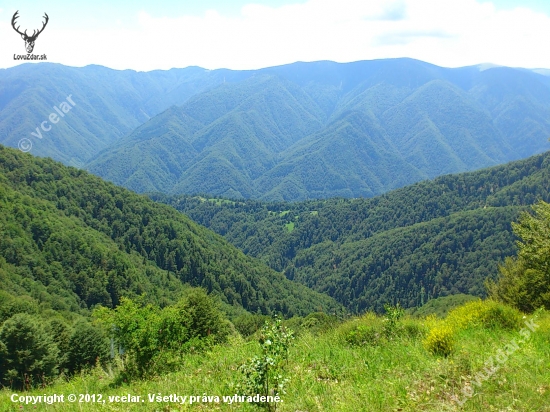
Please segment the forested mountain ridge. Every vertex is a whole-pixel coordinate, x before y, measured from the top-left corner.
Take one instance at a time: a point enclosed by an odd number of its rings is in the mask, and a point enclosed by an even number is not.
[[[116,142],[141,124],[175,104],[181,104],[192,95],[220,83],[224,77],[222,72],[214,74],[197,67],[166,71],[136,72],[131,70],[119,71],[100,66],[92,65],[80,68],[50,63],[26,64],[7,69],[0,69],[0,144],[16,147],[21,138],[28,138],[33,144],[33,155],[48,156],[72,166],[80,167],[100,150]],[[56,124],[47,123],[41,128],[42,121],[47,121],[54,108],[70,95],[75,103],[74,109]],[[37,127],[43,138],[34,137],[31,133],[37,134]]]
[[[249,71],[207,70],[196,67],[149,72],[119,71],[97,66],[76,68],[53,64],[26,64],[0,71],[0,143],[16,147],[23,137],[31,140],[33,155],[52,157],[67,164],[85,168],[103,177],[139,192],[161,191],[165,193],[204,193],[234,197],[289,201],[334,197],[370,197],[428,178],[490,166],[540,153],[550,148],[547,137],[550,133],[550,77],[533,71],[503,67],[483,68],[477,66],[449,69],[410,59],[385,59],[347,63],[321,62],[300,63]],[[47,131],[39,127],[69,94],[76,104],[71,111]]]
[[[485,292],[483,283],[486,278],[496,276],[498,263],[516,251],[510,224],[528,206],[540,199],[550,201],[550,151],[527,159],[474,172],[443,176],[430,181],[425,181],[370,199],[332,199],[292,203],[266,203],[249,200],[229,200],[204,196],[180,196],[152,195],[153,199],[169,203],[202,224],[221,234],[247,254],[258,257],[278,271],[285,271],[287,276],[333,296],[350,309],[359,311],[370,308],[381,310],[385,302],[397,300],[407,306],[417,306],[429,298],[458,293],[465,293],[483,296]]]
[[[132,135],[125,138],[113,148],[108,148],[100,156],[101,161],[95,161],[88,165],[89,170],[109,180],[119,183],[123,179],[126,187],[139,192],[155,190],[170,191],[177,185],[179,192],[193,192],[199,184],[208,192],[230,191],[235,187],[234,180],[239,181],[239,188],[249,197],[255,195],[255,190],[249,183],[250,178],[257,178],[275,166],[274,153],[279,153],[299,139],[322,127],[323,113],[304,92],[291,82],[268,76],[255,76],[243,82],[232,85],[224,84],[215,89],[191,98],[183,107],[171,109],[141,127]],[[236,162],[241,162],[241,168],[236,169],[229,166]]]
[[[339,307],[333,300],[294,283],[252,258],[244,255],[221,237],[195,223],[175,210],[102,180],[84,171],[66,167],[49,159],[34,158],[18,151],[0,146],[0,272],[2,292],[14,296],[28,296],[35,304],[44,303],[46,308],[65,311],[76,311],[98,304],[113,306],[118,304],[122,296],[135,296],[145,293],[147,299],[163,306],[174,301],[185,285],[200,286],[219,296],[227,305],[263,313],[305,314],[322,308],[329,311]]]
[[[304,63],[260,70],[244,80],[225,83],[192,97],[181,106],[152,119],[111,149],[98,155],[87,167],[92,172],[138,192],[158,191],[171,194],[205,193],[227,197],[293,201],[315,198],[344,197],[371,197],[421,180],[446,174],[472,170],[507,162],[548,150],[550,85],[548,77],[528,71],[502,67],[483,70],[477,67],[447,69],[408,59],[395,59],[341,64],[328,62]],[[313,70],[310,76],[306,73],[307,66]]]

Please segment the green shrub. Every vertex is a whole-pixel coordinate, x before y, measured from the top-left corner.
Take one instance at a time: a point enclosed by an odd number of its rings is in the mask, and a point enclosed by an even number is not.
[[[99,363],[105,364],[109,356],[109,343],[107,338],[101,329],[85,321],[80,321],[75,327],[69,339],[68,357],[67,366],[70,373],[78,372],[86,368],[90,368]]]
[[[274,323],[266,322],[260,333],[259,342],[261,346],[262,352],[261,356],[256,356],[240,366],[240,369],[244,376],[242,382],[237,385],[237,391],[244,395],[253,396],[257,394],[264,396],[279,396],[285,393],[285,386],[289,379],[285,375],[284,367],[288,357],[288,350],[294,337],[292,331],[284,327],[280,319],[276,319]],[[275,410],[277,403],[261,403],[257,405],[271,410]]]
[[[5,321],[0,329],[0,383],[5,386],[21,389],[27,389],[38,384],[42,384],[51,379],[57,374],[58,356],[59,351],[52,338],[44,329],[37,319],[26,313],[19,313]]]
[[[495,328],[501,328],[511,330],[519,329],[522,322],[523,314],[515,308],[492,301],[490,301],[491,303],[483,315],[482,322],[486,327]]]
[[[330,329],[334,327],[338,323],[338,319],[334,316],[332,316],[322,312],[316,312],[310,314],[305,317],[302,323],[302,328],[306,328],[313,331],[318,332],[322,332]]]
[[[423,325],[423,324],[416,320],[404,320],[401,325],[399,333],[401,335],[409,338],[414,339],[426,336],[428,332],[427,327]]]
[[[522,319],[522,313],[513,308],[492,300],[487,300],[483,301],[479,299],[478,300],[469,302],[450,311],[448,316],[442,321],[438,321],[434,319],[427,319],[427,322],[430,326],[430,330],[424,341],[425,346],[431,353],[439,355],[447,356],[453,351],[454,345],[454,337],[455,333],[466,329],[479,327],[486,328],[516,329],[520,327]]]
[[[260,330],[265,323],[269,318],[269,317],[265,315],[251,314],[245,314],[236,318],[233,323],[238,332],[245,338],[250,336]]]
[[[284,319],[283,324],[286,328],[291,329],[294,331],[295,336],[299,336],[303,331],[308,330],[312,330],[308,328],[309,324],[304,325],[305,318],[300,316],[293,316],[293,317],[289,319]]]
[[[178,302],[176,306],[180,313],[185,319],[184,323],[188,330],[191,337],[204,338],[209,337],[214,342],[219,343],[225,341],[230,332],[230,327],[223,314],[219,309],[213,298],[208,295],[204,289],[194,289],[183,299]]]
[[[151,376],[166,372],[179,365],[178,359],[184,353],[198,351],[217,343],[225,341],[231,330],[231,325],[217,307],[216,302],[201,289],[194,289],[175,305],[162,309],[151,305],[143,306],[127,298],[121,298],[122,303],[113,311],[102,307],[94,312],[94,316],[103,326],[106,330],[110,330],[118,345],[123,349],[126,367],[124,373],[127,378]]]
[[[152,305],[142,306],[130,299],[122,298],[119,306],[113,310],[102,308],[94,311],[94,317],[102,324],[105,329],[110,331],[116,343],[124,352],[125,368],[124,372],[129,378],[135,376],[142,377],[148,372],[151,360],[159,350],[159,326],[160,310]]]
[[[283,322],[285,326],[293,330],[296,336],[298,336],[303,332],[307,331],[313,334],[319,334],[333,329],[340,322],[336,316],[329,315],[323,312],[313,312],[304,317],[295,316]]]
[[[405,314],[404,310],[398,302],[397,305],[393,306],[385,303],[384,307],[386,314],[384,318],[384,333],[386,337],[391,338],[398,336],[398,324],[400,320]]]

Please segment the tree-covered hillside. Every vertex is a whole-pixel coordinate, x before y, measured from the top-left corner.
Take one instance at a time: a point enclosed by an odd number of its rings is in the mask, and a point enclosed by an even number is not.
[[[100,176],[138,192],[160,191],[172,194],[206,193],[228,197],[291,201],[335,197],[370,197],[428,178],[486,167],[526,157],[550,149],[547,137],[550,133],[550,78],[535,71],[502,67],[484,68],[476,66],[449,69],[410,59],[384,59],[349,63],[321,62],[297,63],[255,70],[207,70],[197,67],[148,72],[118,71],[99,66],[77,68],[48,63],[26,64],[0,71],[0,144],[31,150],[35,156],[48,156],[72,166],[85,167]],[[49,122],[49,117],[69,96],[76,105],[56,123]]]
[[[256,76],[237,84],[224,84],[213,90],[194,96],[181,108],[173,108],[149,121],[113,147],[106,149],[97,159],[86,167],[94,173],[138,192],[158,190],[168,192],[192,193],[200,190],[210,193],[225,193],[236,196],[243,194],[247,197],[253,197],[258,193],[251,179],[259,178],[276,164],[275,155],[309,134],[322,128],[323,114],[311,98],[292,82],[268,76]]]
[[[482,70],[478,67],[448,69],[409,59],[390,59],[342,64],[328,62],[302,63],[242,73],[244,79],[233,79],[191,97],[181,106],[172,108],[148,121],[126,137],[96,156],[85,168],[96,174],[138,192],[156,191],[171,194],[207,194],[235,198],[289,201],[336,197],[372,197],[412,183],[446,174],[479,169],[523,158],[549,149],[550,82],[547,77],[530,71],[500,67]]]
[[[32,145],[31,152],[37,156],[48,156],[72,166],[81,167],[95,154],[114,143],[151,118],[173,105],[185,102],[190,96],[219,84],[227,74],[221,71],[214,74],[197,67],[166,71],[138,72],[130,70],[120,71],[94,65],[81,68],[69,67],[58,64],[41,63],[37,64],[25,64],[7,69],[0,69],[0,144],[16,147],[22,138],[28,139]],[[70,95],[75,104],[72,110],[54,124],[48,120],[50,114]]]
[[[259,258],[276,270],[285,272],[288,277],[333,296],[352,310],[375,309],[381,311],[384,303],[398,301],[407,306],[418,306],[429,298],[459,293],[484,296],[484,279],[496,276],[498,263],[516,252],[510,224],[523,209],[541,199],[550,200],[550,152],[527,159],[475,172],[440,177],[430,181],[425,181],[370,199],[333,199],[293,203],[264,203],[257,201],[185,196],[152,195],[153,199],[168,203],[220,234],[248,254]]]
[[[146,198],[104,181],[84,171],[64,166],[49,159],[41,159],[0,146],[0,285],[2,292],[18,299],[26,296],[29,304],[62,311],[76,311],[100,304],[107,306],[117,305],[123,296],[147,295],[145,299],[163,306],[177,299],[184,285],[200,286],[217,295],[226,305],[261,313],[304,314],[321,309],[330,311],[339,307],[333,300],[290,281],[253,258],[246,256],[218,235],[200,226],[168,206],[157,204]]]

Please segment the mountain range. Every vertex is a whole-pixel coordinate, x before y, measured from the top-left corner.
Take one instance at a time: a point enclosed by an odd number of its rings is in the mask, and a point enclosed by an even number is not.
[[[74,68],[50,64],[23,65],[0,71],[0,142],[15,147],[23,136],[33,142],[33,154],[51,157],[81,168],[140,193],[195,194],[204,193],[226,197],[286,201],[334,197],[372,197],[412,183],[446,174],[474,170],[523,158],[550,149],[550,78],[539,71],[501,67],[475,66],[449,69],[410,59],[388,59],[350,63],[319,62],[299,63],[250,71],[208,70],[195,67],[152,72],[116,71],[96,66]],[[72,94],[76,107],[40,139],[30,136],[57,104]]]

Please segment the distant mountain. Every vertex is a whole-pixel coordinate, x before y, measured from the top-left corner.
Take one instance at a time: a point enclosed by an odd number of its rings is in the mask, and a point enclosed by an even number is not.
[[[330,62],[302,63],[260,70],[241,81],[227,82],[190,98],[182,106],[170,109],[147,122],[115,145],[101,152],[87,167],[92,172],[138,192],[160,191],[166,193],[207,193],[221,196],[293,201],[310,198],[347,197],[371,197],[421,180],[446,174],[478,169],[522,158],[549,149],[550,120],[550,78],[525,70],[502,67],[446,69],[409,59],[396,59],[340,64]]]
[[[305,314],[320,310],[327,311],[338,310],[339,306],[334,300],[287,279],[255,259],[246,256],[220,236],[198,225],[172,208],[108,183],[84,171],[66,167],[50,159],[40,159],[0,145],[0,293],[26,297],[44,309],[75,312],[101,304],[105,306],[117,306],[123,296],[143,295],[141,299],[165,305],[175,301],[185,285],[203,287],[220,298],[227,307],[261,313]]]
[[[483,65],[453,69],[443,68],[411,59],[389,59],[340,64],[326,61],[294,64],[249,71],[207,70],[195,67],[149,72],[117,71],[97,66],[75,68],[52,64],[28,64],[0,71],[0,143],[16,147],[23,137],[33,144],[32,154],[50,156],[67,164],[83,167],[105,178],[139,192],[160,191],[167,193],[207,193],[224,196],[289,201],[337,196],[352,197],[371,197],[423,179],[495,165],[550,150],[550,78],[540,71]],[[76,104],[68,114],[46,132],[40,126],[70,94]]]
[[[419,306],[428,299],[460,293],[481,296],[485,295],[484,280],[497,276],[497,264],[516,253],[511,224],[519,214],[540,199],[550,202],[550,151],[527,159],[474,172],[445,176],[421,182],[369,199],[333,199],[291,203],[281,202],[269,203],[251,200],[233,200],[205,197],[152,195],[153,199],[171,204],[197,221],[222,235],[249,255],[258,257],[277,271],[284,271],[287,277],[333,297],[352,311],[376,310],[381,312],[385,303],[398,301],[406,307]]]
[[[138,192],[157,190],[165,191],[194,192],[199,186],[202,191],[216,193],[221,191],[233,195],[255,196],[257,192],[251,181],[263,175],[275,165],[274,155],[289,147],[299,139],[322,128],[323,114],[310,97],[294,84],[288,81],[268,76],[255,76],[245,81],[230,85],[224,84],[210,91],[193,97],[181,108],[174,107],[146,123],[115,146],[105,150],[88,168],[95,173]]]
[[[33,145],[32,153],[39,156],[54,158],[67,164],[80,167],[100,150],[117,141],[148,120],[173,105],[181,104],[191,96],[223,81],[224,72],[213,73],[201,68],[193,67],[167,71],[137,72],[129,70],[118,71],[99,66],[89,66],[82,68],[69,67],[57,64],[43,63],[39,64],[25,64],[7,69],[0,69],[0,144],[16,147],[22,138],[28,138]],[[49,123],[49,114],[56,113],[55,108],[70,95],[75,103],[74,109],[56,124]],[[37,127],[43,138],[35,137],[30,133],[36,133]],[[43,130],[40,124],[47,120]]]

